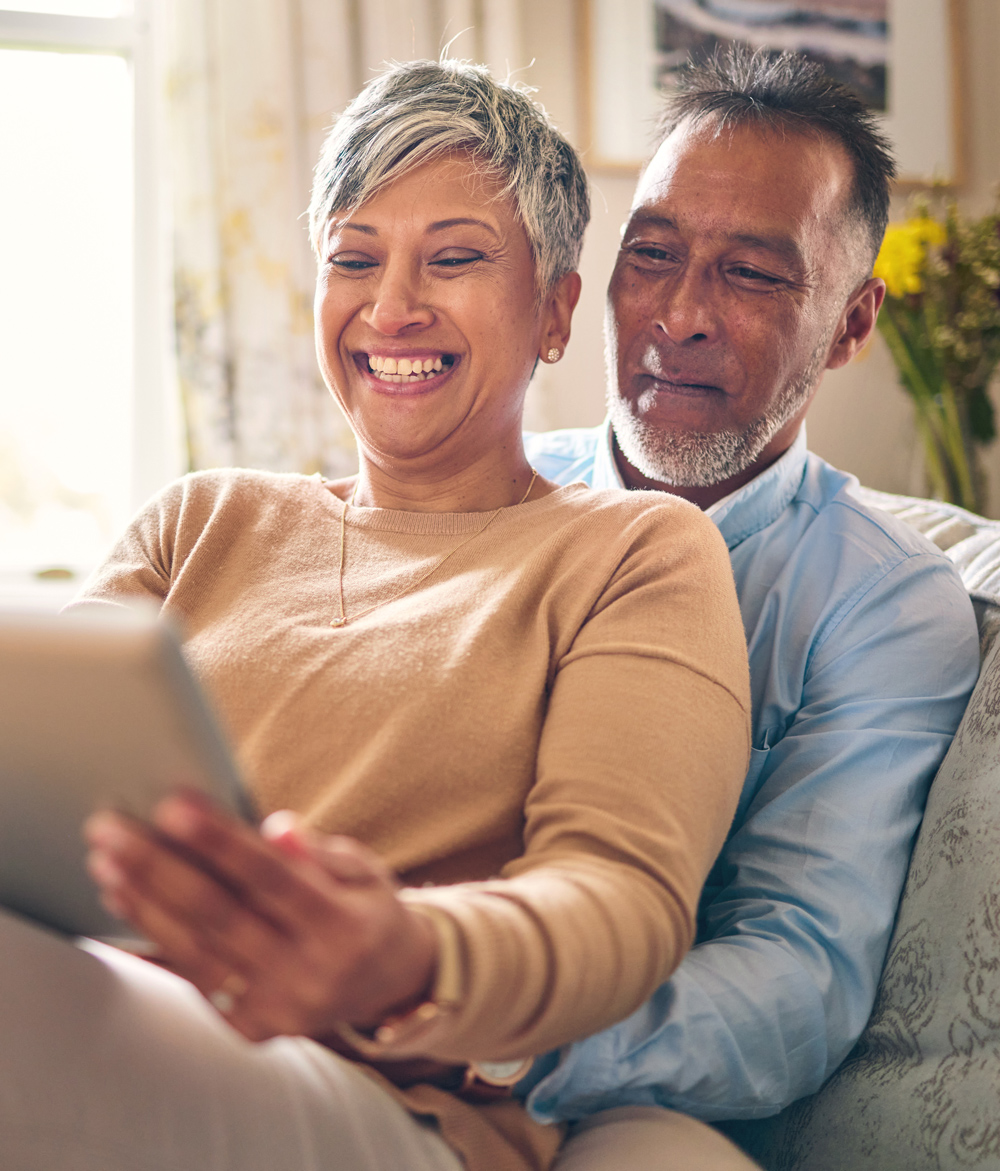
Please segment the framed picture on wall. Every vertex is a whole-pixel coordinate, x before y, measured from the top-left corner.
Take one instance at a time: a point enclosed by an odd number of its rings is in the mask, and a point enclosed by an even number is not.
[[[581,51],[589,166],[633,171],[647,157],[663,92],[673,86],[678,70],[690,55],[702,59],[736,41],[775,51],[788,49],[806,54],[854,90],[878,114],[896,151],[903,183],[959,182],[962,168],[958,90],[959,0],[587,0]]]

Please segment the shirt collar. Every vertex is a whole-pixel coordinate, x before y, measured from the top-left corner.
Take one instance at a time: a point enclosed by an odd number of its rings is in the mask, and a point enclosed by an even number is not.
[[[719,528],[731,549],[747,537],[772,523],[788,505],[798,490],[804,474],[807,454],[805,425],[804,423],[792,445],[780,458],[749,482],[710,506],[705,512]],[[614,457],[611,419],[605,419],[595,454],[593,488],[627,488]]]

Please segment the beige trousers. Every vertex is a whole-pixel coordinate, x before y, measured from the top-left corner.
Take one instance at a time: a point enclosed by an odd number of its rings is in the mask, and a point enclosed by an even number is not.
[[[83,949],[0,911],[0,1168],[5,1171],[412,1171],[462,1171],[461,1162],[435,1131],[423,1126],[349,1063],[310,1041],[285,1037],[254,1046],[230,1029],[187,982],[121,952],[92,943]]]
[[[553,1171],[759,1171],[759,1167],[727,1139],[705,1124],[682,1114],[654,1107],[625,1107],[600,1113],[577,1125],[556,1162]]]
[[[422,1125],[347,1062],[307,1039],[281,1038],[254,1046],[226,1026],[189,983],[120,951],[89,943],[79,947],[0,910],[0,1169],[12,1171],[462,1171],[461,1162],[434,1130]],[[743,1171],[754,1166],[711,1129],[684,1116],[654,1109],[611,1110],[579,1126],[553,1171]]]

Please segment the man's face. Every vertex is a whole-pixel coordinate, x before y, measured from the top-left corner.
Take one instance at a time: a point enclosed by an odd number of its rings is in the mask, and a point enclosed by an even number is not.
[[[835,339],[843,332],[849,297],[861,280],[866,253],[859,228],[851,228],[845,214],[853,173],[847,152],[833,140],[791,132],[761,132],[743,127],[716,135],[712,122],[694,130],[680,127],[666,140],[640,180],[609,289],[608,324],[609,407],[619,450],[643,477],[666,484],[697,487],[747,480],[790,445],[824,369],[831,363]]]

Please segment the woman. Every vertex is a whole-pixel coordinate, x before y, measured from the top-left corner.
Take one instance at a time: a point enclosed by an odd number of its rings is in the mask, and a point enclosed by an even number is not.
[[[285,809],[256,833],[183,794],[159,807],[153,829],[107,813],[90,822],[91,868],[109,905],[149,936],[178,977],[96,946],[84,955],[23,928],[3,930],[22,983],[0,995],[17,1008],[2,1035],[17,1037],[61,1117],[73,1117],[73,1150],[92,1146],[96,1166],[422,1168],[511,1169],[548,1166],[560,1139],[487,1082],[515,1079],[522,1060],[624,1017],[670,974],[691,941],[697,895],[732,815],[748,755],[746,657],[726,552],[712,524],[688,504],[655,494],[600,493],[546,483],[526,463],[520,439],[522,400],[535,363],[562,357],[581,283],[575,269],[588,212],[584,178],[573,152],[523,94],[461,64],[398,65],[368,86],[332,130],[318,167],[310,223],[319,263],[315,321],[320,368],[359,442],[360,475],[345,482],[237,471],[200,473],[173,485],[147,507],[85,591],[84,601],[152,597],[184,626],[189,659],[214,696],[263,813]],[[84,1075],[78,1062],[98,1000],[114,1054]],[[61,975],[59,1023],[23,1009],[54,967]]]

